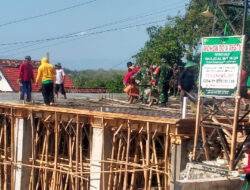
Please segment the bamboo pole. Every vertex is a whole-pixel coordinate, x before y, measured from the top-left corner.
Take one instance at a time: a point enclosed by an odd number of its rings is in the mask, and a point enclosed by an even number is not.
[[[166,129],[165,140],[165,144],[164,159],[164,172],[167,173],[168,171],[168,162],[169,158],[168,160],[169,145],[169,124],[167,124]],[[170,189],[167,187],[169,187],[168,184],[168,177],[165,173],[164,177],[164,181],[165,189],[166,190]]]
[[[232,142],[231,149],[230,162],[229,169],[232,170],[234,169],[234,159],[236,146],[237,134],[237,130],[238,120],[239,110],[240,98],[235,98],[236,103],[235,104],[235,109],[234,118],[233,127]]]
[[[46,126],[47,124],[46,129],[46,135],[45,139],[46,137],[46,141],[45,156],[45,161],[47,164],[48,160],[49,142],[49,126],[47,123]],[[44,189],[45,190],[49,189],[47,188],[48,186],[47,169],[45,167],[44,172],[44,181],[43,185]]]
[[[4,122],[4,153],[5,157],[4,158],[4,162],[7,162],[7,119],[5,115]],[[7,190],[7,176],[8,178],[7,173],[7,165],[4,165],[4,190]]]
[[[81,170],[80,168],[82,174],[83,171],[83,163],[82,165],[83,161],[83,157],[82,154],[83,154],[82,150],[83,146],[82,148],[83,139],[82,128],[80,130],[79,136],[80,140],[79,138],[80,144],[79,143],[80,152],[80,156]],[[82,179],[81,179],[80,184],[81,190],[83,190],[84,186],[84,183]],[[81,177],[83,176],[81,173]],[[84,125],[83,127],[85,127]]]
[[[135,146],[136,150],[135,148],[135,154],[133,162],[136,163],[138,162],[138,152],[139,138],[137,138],[136,143],[136,148]],[[131,181],[130,190],[133,190],[135,187],[134,188],[135,184],[135,180],[136,172],[134,171],[132,172]],[[133,170],[135,170],[135,166],[133,166]]]
[[[203,126],[201,126],[201,131],[202,139],[204,147],[205,157],[207,161],[210,160],[209,152],[206,141],[207,141],[206,136],[206,132]]]
[[[112,181],[113,173],[112,175],[113,166],[113,162],[111,162],[110,165],[110,172],[108,182],[108,190],[111,190]],[[112,143],[111,159],[112,160],[114,160],[114,156],[115,148],[116,138],[115,134],[113,134]]]
[[[119,180],[118,181],[118,187],[120,190],[120,187],[122,179],[122,172],[123,174],[122,170],[123,166],[124,165],[120,164]],[[125,149],[126,149],[124,144],[122,151],[121,160],[124,160],[125,154]]]
[[[130,126],[130,122],[128,119],[128,126],[127,124],[128,128],[127,141],[126,156],[126,160],[125,171],[124,177],[123,190],[126,190],[127,188],[127,184],[128,174],[127,169],[128,171],[129,154],[130,150],[130,141],[131,131]]]
[[[14,142],[15,136],[14,129],[15,131],[14,127],[15,127],[14,123],[15,119],[13,113],[13,108],[11,108],[11,163],[12,161],[11,168],[11,190],[14,190],[14,163],[13,165],[14,161]]]
[[[79,156],[79,114],[77,114],[76,119],[76,123],[77,121],[76,126],[76,144],[75,142],[76,146],[74,147],[76,147],[75,152],[76,150],[76,167],[75,171],[77,174],[78,170]],[[78,190],[79,186],[79,182],[78,178],[75,178],[75,189]]]
[[[58,158],[58,133],[59,129],[57,128],[59,128],[58,121],[58,115],[56,111],[55,114],[55,123],[54,127],[55,139],[55,146],[54,161],[54,169],[55,169],[53,173],[53,180],[52,178],[53,184],[53,189],[56,189],[57,177],[57,171],[56,173]]]
[[[152,182],[153,170],[150,169],[152,168],[147,168],[148,171],[149,169],[149,176],[148,185],[147,189],[150,190],[151,190]],[[154,155],[152,151],[151,157],[152,158],[150,159],[152,164],[154,161]]]
[[[123,139],[119,138],[118,148],[117,159],[118,161],[120,158],[120,156],[122,144],[122,140]],[[115,173],[114,181],[113,186],[113,190],[116,190],[117,189],[117,185],[118,173]],[[116,164],[116,169],[118,169],[118,164]]]
[[[200,125],[200,113],[201,109],[200,111],[201,107],[201,99],[200,97],[198,98],[197,109],[196,117],[195,132],[194,144],[193,151],[193,155],[192,159],[194,160],[196,159],[196,155],[198,140]]]
[[[32,156],[32,165],[34,165],[34,139],[35,141],[34,136],[34,119],[32,111],[30,114],[31,131],[31,140]],[[34,168],[31,169],[30,181],[29,186],[29,190],[34,190],[35,186],[34,188]]]
[[[150,131],[149,126],[150,128],[149,122],[147,122],[147,134],[146,149],[146,163],[147,167],[149,167],[150,157]],[[148,176],[149,178],[148,174],[149,175],[148,173],[148,169],[146,169],[145,174],[146,174],[145,177],[145,190],[148,190]]]
[[[156,147],[155,142],[155,138],[152,139],[153,148],[153,152],[156,168],[158,171],[159,169],[159,168],[157,156]],[[163,189],[161,187],[161,182],[159,172],[156,172],[157,177],[157,181],[158,189],[159,190]]]
[[[105,150],[105,127],[104,122],[104,118],[103,116],[101,121],[102,135],[102,160],[105,160],[105,154],[104,156]],[[102,190],[105,190],[106,186],[105,181],[105,174],[103,173],[101,173],[102,184],[101,187],[102,185]],[[102,171],[105,171],[105,163],[102,163],[101,166]]]

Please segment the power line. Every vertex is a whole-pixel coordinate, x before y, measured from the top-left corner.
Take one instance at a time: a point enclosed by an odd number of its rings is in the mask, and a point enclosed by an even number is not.
[[[157,23],[164,22],[166,21],[166,19],[163,19],[155,21],[139,24],[126,26],[125,27],[115,28],[99,31],[94,32],[85,34],[80,36],[79,35],[77,36],[73,36],[76,38],[65,41],[54,44],[41,47],[39,47],[35,49],[27,50],[20,52],[8,55],[5,56],[8,57],[6,56],[11,56],[15,55],[29,51],[32,51],[44,48],[55,46],[60,44],[65,43],[76,40],[80,39],[84,37],[100,34],[109,32],[122,30],[132,28],[136,28],[136,27],[149,25]],[[20,49],[22,49],[21,47]]]
[[[157,14],[162,13],[169,10],[175,10],[176,8],[180,8],[180,6],[176,7],[174,7],[162,10],[157,12],[144,15],[134,17],[130,17],[123,19],[119,20],[109,23],[102,25],[101,25],[87,29],[84,31],[80,31],[71,33],[58,36],[44,39],[35,40],[23,41],[8,43],[4,43],[0,44],[0,46],[16,45],[21,44],[33,43],[42,42],[57,40],[66,38],[70,38],[81,35],[87,32],[88,31],[94,30],[99,28],[103,28],[109,26],[115,25],[116,24],[120,24],[128,21],[135,20],[142,18],[143,18]]]
[[[84,2],[82,3],[67,7],[60,9],[59,9],[45,13],[38,15],[24,18],[15,20],[1,24],[0,23],[0,27],[1,27],[17,23],[33,19],[36,19],[41,17],[46,16],[53,14],[54,14],[65,11],[71,9],[85,5],[92,3],[98,0],[92,0],[90,1]]]

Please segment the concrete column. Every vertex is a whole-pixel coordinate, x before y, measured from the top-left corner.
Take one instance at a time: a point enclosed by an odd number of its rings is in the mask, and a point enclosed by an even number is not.
[[[104,159],[110,158],[111,154],[112,142],[112,137],[111,132],[109,129],[102,127],[101,123],[101,119],[95,119],[92,123],[92,138],[91,155],[90,160],[91,158],[90,167],[90,171],[95,173],[90,173],[90,190],[97,190],[102,189],[102,182],[104,181],[105,185],[105,189],[107,189],[108,181],[108,173],[104,175],[105,179],[103,180],[102,179],[102,172],[101,174],[102,168],[102,164],[106,164],[104,166],[104,170],[108,170],[108,165],[107,163],[99,162]],[[104,157],[103,159],[102,153],[104,149]]]
[[[176,190],[177,188],[176,182],[180,179],[180,175],[181,171],[185,169],[186,165],[186,164],[188,161],[188,156],[187,145],[185,142],[185,140],[182,140],[181,144],[172,144],[171,164],[171,169],[170,186],[170,190]]]
[[[29,159],[32,155],[32,149],[31,145],[32,143],[30,122],[25,119],[16,119],[15,128],[15,142],[14,146],[15,146],[14,158],[15,162],[19,162],[28,161]],[[17,165],[14,169],[14,177],[15,183],[14,181],[15,190],[24,190],[28,188],[29,184],[30,174],[30,170],[28,170],[19,165]]]
[[[97,190],[101,189],[101,173],[100,173],[102,168],[101,167],[101,162],[97,161],[100,160],[102,160],[102,154],[103,136],[103,131],[101,128],[97,128],[93,127],[92,130],[92,146],[91,155],[90,160],[91,158],[90,165],[90,171],[96,173],[90,173],[90,190]]]

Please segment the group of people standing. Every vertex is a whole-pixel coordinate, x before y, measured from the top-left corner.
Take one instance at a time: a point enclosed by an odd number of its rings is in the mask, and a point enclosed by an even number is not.
[[[168,101],[169,93],[175,96],[177,95],[178,91],[180,91],[181,99],[188,94],[194,95],[195,83],[195,77],[193,69],[197,65],[193,62],[189,61],[185,66],[185,71],[184,69],[181,73],[176,63],[171,67],[165,59],[161,59],[158,66],[150,65],[148,63],[144,63],[140,69],[133,67],[131,62],[127,63],[128,71],[130,73],[137,69],[138,71],[133,75],[131,75],[131,80],[130,78],[129,83],[135,83],[135,81],[139,81],[137,83],[139,86],[139,92],[140,98],[143,104],[146,104],[148,100],[148,94],[145,93],[145,89],[155,86],[157,87],[159,95],[159,102],[161,107],[165,107]]]
[[[18,82],[20,86],[20,99],[23,103],[24,102],[24,98],[26,93],[26,102],[31,102],[32,83],[36,82],[35,83],[36,87],[40,81],[42,84],[42,93],[45,105],[50,105],[54,104],[54,94],[55,92],[57,99],[59,90],[61,91],[61,94],[63,94],[65,99],[66,99],[66,94],[64,88],[65,75],[60,63],[55,64],[55,68],[52,64],[50,64],[48,59],[46,57],[42,58],[41,63],[41,64],[38,69],[38,73],[37,74],[36,79],[34,79],[33,68],[31,62],[31,58],[30,56],[26,56],[24,62],[19,66],[18,81]],[[54,88],[54,77],[56,78],[55,85],[55,91]]]

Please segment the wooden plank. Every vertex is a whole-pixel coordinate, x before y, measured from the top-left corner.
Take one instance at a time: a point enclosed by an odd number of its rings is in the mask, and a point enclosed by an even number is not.
[[[35,112],[43,112],[41,111],[48,112],[55,112],[69,114],[75,114],[92,116],[102,118],[102,117],[111,119],[122,118],[126,120],[137,121],[142,121],[154,123],[163,123],[176,124],[180,119],[163,118],[159,117],[155,117],[136,115],[126,114],[120,113],[104,112],[96,111],[92,111],[84,109],[77,109],[61,107],[46,106],[30,105],[25,105],[25,109],[24,108],[22,104],[2,102],[0,102],[0,106],[3,107],[8,107],[19,108],[19,109],[27,110]]]

